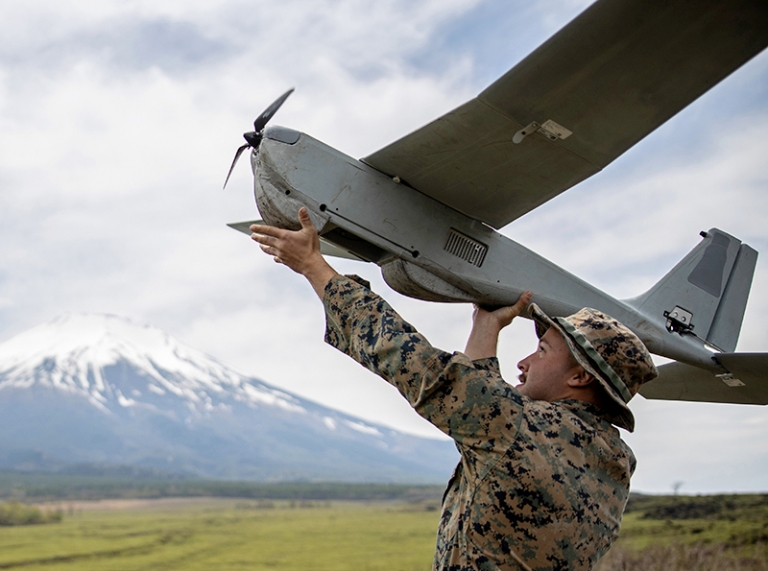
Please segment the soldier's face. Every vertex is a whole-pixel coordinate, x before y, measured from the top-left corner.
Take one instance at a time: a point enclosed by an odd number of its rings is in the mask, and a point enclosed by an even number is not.
[[[521,393],[534,400],[542,400],[551,402],[567,397],[569,390],[568,381],[580,372],[581,368],[571,354],[565,341],[562,336],[554,327],[550,327],[540,340],[536,351],[518,363],[521,373],[519,377],[521,384],[516,387]]]

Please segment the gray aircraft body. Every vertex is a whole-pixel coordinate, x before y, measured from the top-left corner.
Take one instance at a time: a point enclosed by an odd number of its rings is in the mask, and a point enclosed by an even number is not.
[[[633,329],[653,353],[675,360],[659,367],[660,376],[640,390],[647,398],[758,404],[768,404],[768,353],[734,353],[757,261],[757,251],[716,227],[701,233],[702,241],[648,292],[631,299],[617,300],[496,231],[604,168],[625,151],[768,46],[768,4],[760,0],[667,0],[599,0],[472,100],[359,161],[299,131],[265,125],[290,94],[289,90],[260,116],[236,155],[230,173],[241,153],[249,148],[258,210],[266,224],[298,229],[297,210],[306,205],[327,253],[379,264],[385,281],[396,291],[418,299],[443,302],[472,302],[487,306],[511,305],[525,289],[534,291],[534,301],[550,315],[568,315],[586,306],[603,310]],[[254,220],[230,225],[244,232]]]

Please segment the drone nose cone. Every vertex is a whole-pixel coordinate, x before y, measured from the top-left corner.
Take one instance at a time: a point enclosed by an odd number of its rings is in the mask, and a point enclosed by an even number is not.
[[[246,141],[250,146],[257,149],[262,139],[262,132],[246,132],[243,136]]]

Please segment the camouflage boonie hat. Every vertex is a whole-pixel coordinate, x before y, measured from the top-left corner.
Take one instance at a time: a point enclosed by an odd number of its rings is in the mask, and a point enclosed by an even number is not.
[[[554,326],[562,335],[575,359],[583,368],[597,379],[616,406],[607,411],[607,418],[614,424],[632,432],[635,424],[634,417],[627,404],[638,391],[642,384],[651,380],[658,374],[649,352],[643,343],[632,331],[615,319],[595,309],[585,308],[566,318],[560,317],[550,318],[533,302],[529,307],[529,312],[535,323],[537,336],[541,338],[550,327]]]

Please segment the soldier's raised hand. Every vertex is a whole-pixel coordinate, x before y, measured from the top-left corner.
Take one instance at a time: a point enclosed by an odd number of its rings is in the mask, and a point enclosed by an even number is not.
[[[251,238],[260,244],[262,251],[272,256],[275,262],[284,264],[294,271],[305,276],[322,299],[322,292],[326,284],[337,272],[326,262],[320,251],[320,243],[318,234],[312,223],[307,209],[303,206],[298,212],[301,229],[293,231],[266,225],[250,225]]]

